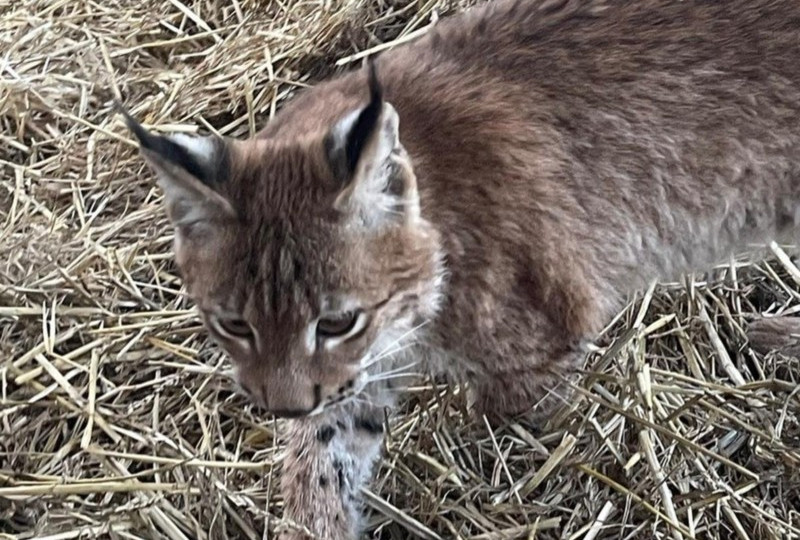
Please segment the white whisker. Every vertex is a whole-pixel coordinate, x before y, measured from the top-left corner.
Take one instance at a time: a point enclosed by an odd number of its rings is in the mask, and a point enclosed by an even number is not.
[[[355,396],[349,400],[349,403],[352,403],[364,405],[371,407],[372,407],[376,406],[374,402],[370,400],[360,396]]]
[[[399,344],[408,337],[412,335],[427,324],[430,321],[426,320],[410,329],[399,336],[390,343],[380,352],[376,354],[373,358],[369,358],[361,367],[366,368],[374,364],[384,358],[390,355],[395,354],[415,344],[414,341],[400,345]]]
[[[363,369],[367,368],[384,359],[391,356],[401,352],[412,347],[417,343],[414,342],[408,342],[389,351],[387,351],[378,355],[373,358],[367,363],[361,366]]]
[[[419,372],[408,371],[410,372],[406,372],[389,375],[381,376],[377,376],[373,378],[368,379],[365,383],[369,384],[377,382],[381,382],[394,379],[398,379],[410,377],[420,377],[425,376]]]
[[[367,378],[366,381],[367,384],[375,382],[412,376],[423,376],[423,374],[416,372],[410,370],[420,362],[416,361],[385,372],[378,373]]]
[[[394,346],[415,333],[427,324],[430,321],[426,320],[421,323],[411,328],[399,336],[392,342],[379,354],[383,354],[385,352],[390,348]]]
[[[399,367],[383,372],[377,373],[376,376],[391,375],[397,373],[401,373],[419,364],[419,361],[414,361]],[[368,377],[371,378],[373,377]]]

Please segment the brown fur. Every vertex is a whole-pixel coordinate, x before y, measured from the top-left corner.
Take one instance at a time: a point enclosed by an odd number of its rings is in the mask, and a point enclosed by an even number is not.
[[[746,245],[797,232],[800,195],[800,4],[789,0],[678,1],[502,0],[442,22],[424,38],[387,53],[376,61],[386,104],[363,146],[358,168],[347,172],[334,148],[350,128],[344,119],[370,102],[366,70],[353,71],[299,95],[253,141],[217,141],[207,155],[212,179],[190,179],[157,150],[145,151],[159,174],[177,230],[176,255],[188,289],[206,318],[220,308],[247,322],[256,334],[251,342],[225,338],[209,323],[210,332],[230,352],[243,387],[268,410],[299,414],[323,412],[292,423],[284,482],[287,515],[326,539],[352,538],[358,527],[358,488],[366,479],[381,442],[374,420],[392,400],[392,369],[417,370],[414,360],[469,380],[479,412],[502,415],[526,412],[549,396],[558,401],[560,381],[581,361],[583,347],[619,307],[627,294],[653,279],[703,267]],[[370,314],[365,333],[331,350],[308,346],[308,323],[320,315],[322,298],[329,293],[346,293]],[[359,361],[380,358],[367,368]]]

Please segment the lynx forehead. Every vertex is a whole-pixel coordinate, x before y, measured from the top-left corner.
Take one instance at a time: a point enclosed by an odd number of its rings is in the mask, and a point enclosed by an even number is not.
[[[565,398],[564,378],[581,362],[584,346],[609,319],[628,293],[656,278],[702,268],[751,243],[799,233],[800,185],[800,3],[789,0],[645,0],[634,2],[587,0],[497,0],[438,24],[426,36],[387,52],[368,69],[355,70],[319,84],[295,98],[252,140],[156,136],[128,119],[158,177],[176,233],[175,254],[189,292],[199,306],[211,335],[227,350],[248,393],[271,412],[303,418],[290,423],[283,483],[285,512],[322,539],[352,539],[359,529],[359,492],[380,449],[382,407],[391,403],[396,384],[430,360],[469,383],[474,408],[495,418],[535,410],[542,415]]]

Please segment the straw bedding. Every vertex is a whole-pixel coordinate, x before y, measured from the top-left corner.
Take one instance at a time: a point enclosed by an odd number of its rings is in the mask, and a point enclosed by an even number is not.
[[[116,97],[152,129],[217,131],[238,137],[254,133],[292,92],[360,59],[358,54],[419,33],[435,18],[466,6],[437,0],[328,0],[324,2],[236,0],[0,0],[0,427],[0,538],[270,538],[282,515],[277,486],[282,462],[276,424],[230,390],[227,360],[208,342],[171,262],[171,236],[158,191],[110,104]],[[461,392],[431,384],[414,389],[391,427],[384,461],[368,493],[370,535],[376,538],[581,538],[800,538],[800,437],[797,357],[754,351],[745,339],[745,328],[759,313],[792,315],[800,310],[800,273],[783,250],[774,244],[766,262],[736,261],[679,284],[663,285],[634,299],[600,338],[576,387],[576,395],[542,432],[518,423],[490,432],[481,421],[467,421]]]

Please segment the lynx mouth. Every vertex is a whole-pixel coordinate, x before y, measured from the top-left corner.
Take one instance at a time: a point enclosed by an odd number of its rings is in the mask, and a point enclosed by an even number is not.
[[[246,383],[242,382],[237,371],[234,370],[228,374],[235,393],[240,395],[247,399],[249,403],[256,407],[260,411],[268,414],[277,418],[294,419],[316,415],[324,408],[325,400],[322,399],[320,385],[314,385],[314,403],[313,407],[307,409],[277,408],[269,407],[266,399],[264,395],[264,390],[260,393],[253,392]]]
[[[356,399],[362,394],[368,382],[368,377],[363,371],[348,383],[339,388],[336,393],[329,396],[318,405],[314,410],[311,415],[316,415],[326,410],[342,405],[344,405]]]
[[[310,410],[280,410],[266,411],[270,414],[278,418],[289,419],[295,419],[312,416],[319,407],[318,405],[316,409]]]
[[[335,393],[323,399],[315,387],[315,404],[313,408],[304,410],[296,409],[274,409],[267,407],[262,398],[251,393],[233,376],[232,381],[234,390],[245,398],[253,405],[263,412],[282,419],[297,419],[314,417],[337,407],[348,404],[363,394],[368,382],[368,377],[362,373],[353,379],[352,384],[344,385]]]

